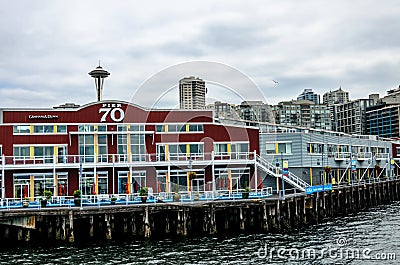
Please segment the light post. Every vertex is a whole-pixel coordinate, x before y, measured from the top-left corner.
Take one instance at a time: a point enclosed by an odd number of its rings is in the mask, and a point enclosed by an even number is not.
[[[189,171],[188,175],[189,185],[189,190],[191,193],[192,189],[192,181],[190,177],[190,176],[192,172],[192,159],[190,154],[189,161]]]
[[[282,197],[284,198],[285,196],[284,181],[284,177],[283,162],[283,152],[281,152],[281,168],[282,172],[281,179]]]
[[[83,172],[82,163],[83,157],[80,157],[80,161],[79,176],[79,190],[81,191],[80,206],[80,210],[84,209],[83,208],[82,201],[83,190],[82,192],[82,170]]]

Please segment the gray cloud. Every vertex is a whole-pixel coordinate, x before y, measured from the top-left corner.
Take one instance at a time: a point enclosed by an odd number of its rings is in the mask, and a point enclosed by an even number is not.
[[[385,94],[387,89],[397,87],[399,82],[398,73],[400,58],[399,48],[400,41],[398,15],[400,8],[397,0],[377,1],[287,1],[283,2],[254,0],[250,1],[194,1],[184,4],[180,1],[121,1],[111,4],[106,1],[69,1],[67,6],[60,1],[31,1],[27,0],[13,1],[2,0],[0,15],[0,107],[49,107],[66,102],[86,103],[95,100],[94,83],[86,73],[96,67],[100,58],[104,68],[112,73],[105,83],[104,97],[130,101],[134,93],[147,80],[167,67],[191,61],[211,61],[228,65],[246,74],[259,87],[268,103],[295,98],[305,88],[312,88],[319,93],[341,86],[349,91],[352,98],[363,97],[368,93]],[[135,99],[140,104],[150,106],[161,95],[165,94],[160,106],[176,106],[178,97],[176,89],[166,93],[167,89],[177,84],[179,79],[188,75],[196,75],[206,80],[216,81],[236,89],[246,97],[252,97],[243,87],[241,76],[216,68],[211,72],[205,67],[183,69],[168,72],[172,76],[162,76],[153,81],[144,96]],[[224,93],[221,87],[210,86],[210,97],[224,100]],[[280,81],[278,86],[272,83],[272,79]]]

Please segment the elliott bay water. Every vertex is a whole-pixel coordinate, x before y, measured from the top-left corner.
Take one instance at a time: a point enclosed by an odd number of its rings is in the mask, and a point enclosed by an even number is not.
[[[203,238],[169,239],[154,241],[114,241],[85,244],[86,245],[66,244],[55,246],[42,246],[24,245],[0,249],[0,264],[145,264],[400,264],[400,201],[389,205],[384,205],[344,217],[336,218],[321,224],[286,233],[231,236],[220,238],[209,237]]]

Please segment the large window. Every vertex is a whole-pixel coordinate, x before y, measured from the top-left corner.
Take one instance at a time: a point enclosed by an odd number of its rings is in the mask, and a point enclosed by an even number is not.
[[[145,156],[146,152],[145,147],[145,139],[144,134],[132,134],[130,135],[131,153],[132,161],[145,161]]]
[[[323,154],[324,152],[324,144],[320,143],[309,143],[307,147],[307,152],[310,154]]]
[[[94,162],[94,135],[79,135],[79,154],[82,156],[84,156],[83,161],[88,162]]]
[[[54,146],[34,146],[34,155],[35,159],[44,159],[44,162],[49,163],[53,162],[54,148]]]
[[[272,142],[268,143],[267,141],[266,146],[266,153],[269,154],[291,154],[292,152],[292,143],[290,142]]]
[[[15,134],[27,134],[31,133],[31,129],[30,125],[15,125],[13,128],[14,135]]]
[[[204,143],[183,143],[179,144],[171,143],[170,144],[166,144],[158,145],[157,148],[157,157],[159,161],[164,161],[169,157],[170,160],[176,160],[192,158],[194,159],[196,158],[203,157],[204,155]],[[166,152],[168,147],[168,156]]]
[[[101,134],[103,135],[98,134],[100,135],[97,135],[98,143],[98,162],[107,162],[107,156],[108,152],[107,147],[107,135]]]
[[[67,125],[57,125],[57,133],[66,133],[67,131]]]
[[[156,125],[156,132],[161,133],[176,133],[199,132],[203,132],[204,129],[202,124],[194,124],[188,123],[190,124],[162,124]]]
[[[127,171],[122,171],[118,172],[118,192],[119,194],[138,193],[141,187],[143,187],[147,186],[146,181],[146,171],[133,171],[132,174],[130,181],[128,183],[129,172]]]
[[[30,147],[28,146],[14,146],[14,156],[17,158],[26,159],[30,157]]]
[[[54,133],[54,126],[52,125],[35,125],[33,126],[34,130],[34,133]]]
[[[83,172],[81,177],[81,181],[80,186],[82,190],[82,194],[85,195],[95,195],[96,193],[96,177],[93,172]],[[106,172],[97,172],[97,194],[108,194],[108,173]]]
[[[117,137],[118,147],[119,161],[128,161],[128,140],[129,138],[130,146],[130,153],[131,161],[144,161],[146,160],[145,135],[143,134],[119,134]]]
[[[250,185],[250,172],[249,168],[232,169],[226,168],[224,169],[216,169],[215,175],[216,181],[216,186],[217,190],[234,190],[238,191],[243,188],[247,186],[248,188]]]
[[[228,153],[228,143],[215,143],[214,145],[214,149],[215,155],[227,155]]]
[[[33,126],[27,125],[14,125],[13,128],[13,133],[16,134],[47,134],[62,133],[66,133],[67,131],[67,125],[60,125],[47,124],[43,125],[31,125]]]
[[[18,198],[33,197],[37,197],[42,196],[44,191],[47,190],[52,191],[53,195],[64,196],[68,195],[68,174],[64,172],[65,173],[56,173],[56,179],[52,173],[38,173],[14,174],[13,178],[14,188],[14,197]],[[31,193],[33,190],[33,194]]]

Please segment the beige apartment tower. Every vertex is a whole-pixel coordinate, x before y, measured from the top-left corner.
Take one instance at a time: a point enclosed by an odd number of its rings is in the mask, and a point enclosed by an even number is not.
[[[192,76],[186,77],[180,80],[179,81],[179,91],[180,109],[205,109],[206,107],[205,95],[207,91],[206,90],[205,83],[202,79]]]

